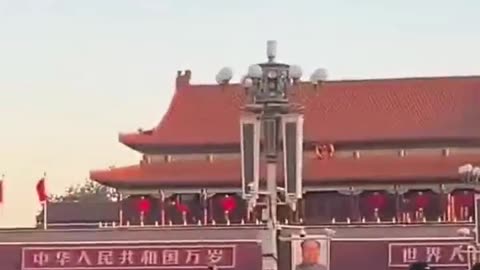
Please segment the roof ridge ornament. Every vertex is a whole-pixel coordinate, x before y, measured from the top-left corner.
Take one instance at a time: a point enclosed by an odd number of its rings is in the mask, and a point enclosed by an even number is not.
[[[179,89],[184,87],[190,85],[191,76],[192,74],[191,70],[188,69],[183,71],[182,70],[178,70],[177,72],[176,81],[176,90],[180,90]]]

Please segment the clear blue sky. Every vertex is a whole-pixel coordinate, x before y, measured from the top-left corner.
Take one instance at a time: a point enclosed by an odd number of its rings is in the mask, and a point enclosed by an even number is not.
[[[31,225],[37,205],[34,184],[46,170],[49,191],[60,192],[70,183],[77,183],[87,177],[89,169],[130,164],[137,161],[138,155],[117,142],[117,132],[152,127],[160,120],[170,101],[176,69],[192,69],[194,82],[213,82],[217,70],[226,64],[233,67],[239,79],[250,63],[264,60],[265,39],[279,40],[279,59],[302,65],[306,74],[318,67],[326,67],[333,78],[359,78],[480,74],[480,1],[468,0],[447,1],[417,0],[389,1],[381,0],[294,1],[244,0],[240,1],[120,0],[0,0],[0,172],[6,175],[6,200],[0,225]]]

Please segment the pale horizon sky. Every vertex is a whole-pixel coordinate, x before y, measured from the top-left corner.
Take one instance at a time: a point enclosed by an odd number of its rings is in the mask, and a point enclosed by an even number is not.
[[[138,163],[139,155],[117,141],[118,132],[154,127],[159,122],[170,102],[177,69],[192,69],[194,83],[213,83],[217,71],[224,66],[233,67],[236,81],[246,72],[248,65],[265,59],[265,40],[277,39],[279,59],[302,66],[306,77],[317,67],[327,68],[332,79],[422,76],[480,75],[480,29],[480,1],[405,0],[401,1],[359,0],[315,1],[252,0],[234,1],[205,0],[199,1],[143,0],[0,0],[0,175],[5,174],[5,202],[0,219],[0,226],[32,226],[38,206],[34,184],[46,171],[48,191],[60,193],[69,185],[83,181],[88,175],[89,170]]]

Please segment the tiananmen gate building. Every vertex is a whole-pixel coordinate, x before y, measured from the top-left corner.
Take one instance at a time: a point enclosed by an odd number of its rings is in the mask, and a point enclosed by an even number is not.
[[[464,180],[457,169],[464,164],[480,165],[480,76],[448,77],[353,80],[325,81],[320,88],[306,82],[297,84],[289,97],[304,107],[303,180],[303,196],[294,212],[288,205],[278,205],[279,222],[285,226],[279,237],[292,237],[295,226],[303,228],[308,235],[321,235],[327,238],[319,247],[328,251],[323,259],[331,270],[358,269],[406,269],[412,261],[426,261],[440,269],[451,270],[466,269],[470,259],[465,250],[474,240],[472,232],[475,217],[474,196],[479,187]],[[164,118],[153,128],[119,135],[120,143],[143,154],[143,158],[131,166],[92,170],[91,179],[118,191],[122,200],[105,205],[52,204],[48,213],[49,229],[0,232],[0,249],[6,263],[1,265],[4,270],[67,269],[101,269],[108,270],[131,269],[271,269],[272,251],[278,245],[278,260],[289,269],[295,257],[293,241],[272,243],[272,236],[266,228],[264,206],[260,202],[250,214],[242,195],[239,118],[246,100],[244,88],[239,84],[217,85],[198,85],[191,83],[192,72],[178,71],[175,92]],[[68,227],[69,222],[94,224],[96,228]],[[282,183],[282,165],[278,164],[278,183]],[[265,179],[265,167],[260,167],[260,183]]]
[[[457,168],[466,163],[479,164],[480,126],[475,123],[480,117],[480,77],[440,77],[346,81],[328,81],[317,91],[310,83],[301,83],[292,94],[293,99],[305,106],[304,168],[303,172],[305,196],[297,213],[291,213],[285,208],[283,212],[285,222],[313,224],[385,222],[408,223],[473,221],[473,191],[471,185],[463,182]],[[144,196],[152,201],[149,205],[162,206],[148,212],[148,222],[183,224],[182,211],[187,212],[186,223],[204,224],[234,222],[254,222],[261,217],[261,210],[253,217],[247,217],[241,199],[237,195],[241,192],[239,128],[240,109],[245,102],[243,86],[190,85],[190,71],[178,73],[175,93],[165,116],[154,129],[119,135],[120,142],[136,151],[143,153],[144,158],[133,166],[91,171],[91,178],[100,183],[119,189],[123,193]],[[225,217],[222,205],[225,201],[225,195],[236,199],[230,216]],[[132,222],[139,221],[138,212],[124,218]],[[162,194],[164,203],[158,202]]]

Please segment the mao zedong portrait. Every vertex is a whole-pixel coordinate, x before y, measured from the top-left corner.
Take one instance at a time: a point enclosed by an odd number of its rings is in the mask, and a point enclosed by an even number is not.
[[[322,249],[321,244],[317,241],[309,239],[311,240],[306,240],[301,243],[302,261],[296,266],[295,270],[327,270],[326,266],[321,263],[324,263],[320,261],[321,249]]]

